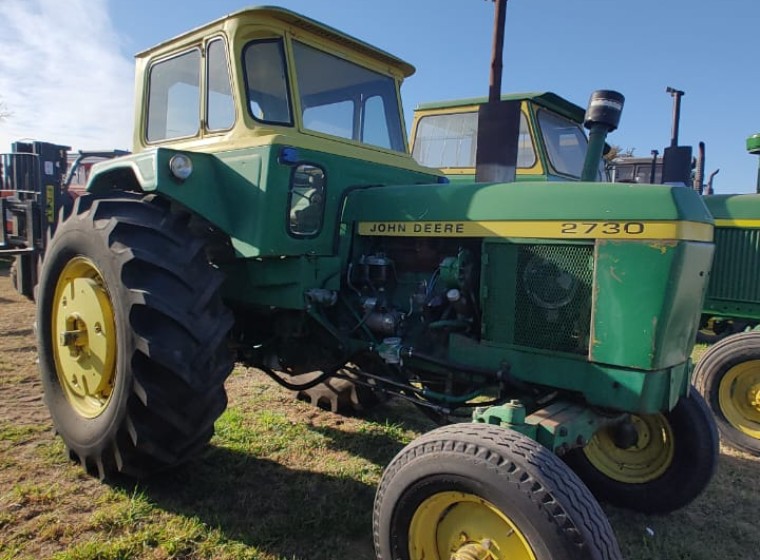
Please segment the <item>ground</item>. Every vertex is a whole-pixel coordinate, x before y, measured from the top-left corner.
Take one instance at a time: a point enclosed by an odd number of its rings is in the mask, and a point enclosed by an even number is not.
[[[10,286],[7,264],[0,262],[0,560],[52,558],[60,560],[109,559],[147,559],[372,560],[371,511],[375,488],[384,466],[407,442],[431,425],[404,405],[386,405],[366,419],[344,418],[293,400],[293,396],[254,370],[237,367],[227,384],[231,404],[218,422],[212,443],[199,458],[177,470],[142,483],[105,484],[90,477],[69,460],[62,442],[55,435],[42,398],[36,363],[33,304],[17,295]],[[741,560],[756,559],[760,545],[755,516],[760,509],[760,497],[755,490],[760,472],[760,460],[723,447],[717,475],[705,493],[688,507],[667,516],[644,516],[605,506],[627,560],[705,560],[723,557]]]

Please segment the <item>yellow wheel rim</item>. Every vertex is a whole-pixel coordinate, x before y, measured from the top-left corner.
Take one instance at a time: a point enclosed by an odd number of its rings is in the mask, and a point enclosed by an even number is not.
[[[497,560],[536,560],[536,556],[522,533],[513,521],[491,503],[475,495],[452,491],[434,494],[423,501],[415,512],[410,525],[409,534],[409,551],[411,559],[440,560],[460,559]]]
[[[101,274],[93,262],[83,257],[76,257],[66,264],[57,281],[52,307],[52,330],[54,357],[58,379],[70,404],[79,415],[88,418],[95,418],[106,409],[113,393],[116,376],[116,332],[113,307]]]
[[[729,369],[720,381],[718,394],[720,409],[727,420],[732,426],[741,432],[755,439],[760,439],[760,360],[752,360],[740,364]]]
[[[584,449],[585,455],[595,468],[608,477],[619,482],[629,484],[643,484],[659,478],[671,465],[674,454],[674,440],[672,430],[668,421],[661,413],[652,415],[632,416],[632,421],[637,434],[637,442],[629,448],[621,448],[616,445],[613,433],[613,427],[604,428],[595,435]]]

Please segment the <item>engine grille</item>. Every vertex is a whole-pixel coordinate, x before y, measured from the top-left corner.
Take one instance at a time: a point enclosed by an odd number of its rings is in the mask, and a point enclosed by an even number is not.
[[[484,336],[490,340],[545,350],[581,354],[588,354],[592,304],[593,266],[593,245],[523,245],[495,244],[487,247],[488,263],[485,279],[489,296],[484,313]],[[503,292],[505,287],[511,293],[507,296]]]
[[[532,245],[519,247],[518,255],[517,283],[515,344],[538,348],[577,353],[588,353],[589,329],[591,317],[591,288],[593,276],[593,248],[589,246]]]

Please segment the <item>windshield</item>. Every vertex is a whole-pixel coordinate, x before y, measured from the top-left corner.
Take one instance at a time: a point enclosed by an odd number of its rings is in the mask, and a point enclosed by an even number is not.
[[[538,119],[550,163],[557,173],[577,178],[581,178],[587,147],[587,139],[579,124],[548,110],[543,109],[538,112]]]
[[[425,116],[420,119],[416,131],[412,155],[417,162],[428,167],[441,168],[475,168],[476,161],[478,113],[473,112],[457,113]],[[517,168],[530,168],[535,164],[536,158],[530,133],[525,115],[521,112],[517,164]]]
[[[406,148],[398,101],[396,82],[392,77],[375,72],[341,58],[323,52],[294,40],[293,47],[303,126],[307,129],[404,153]]]

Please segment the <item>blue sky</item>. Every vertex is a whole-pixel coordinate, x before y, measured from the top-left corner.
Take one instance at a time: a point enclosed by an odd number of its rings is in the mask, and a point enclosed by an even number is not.
[[[627,97],[620,127],[609,140],[642,156],[669,144],[672,106],[666,85],[687,91],[682,104],[680,143],[696,145],[701,140],[707,144],[707,172],[720,168],[715,183],[717,193],[754,191],[758,159],[745,153],[745,137],[760,132],[760,71],[757,64],[757,30],[760,25],[760,3],[756,0],[724,0],[717,2],[686,0],[509,0],[504,57],[504,91],[553,91],[584,107],[594,89],[616,89]],[[77,148],[129,147],[131,143],[133,77],[132,56],[138,51],[232,11],[256,4],[242,0],[0,0],[0,100],[12,114],[0,127],[0,151],[8,150],[10,141],[26,136],[69,144]],[[487,95],[494,4],[487,0],[269,0],[269,5],[280,5],[333,26],[413,63],[418,71],[403,86],[407,122],[420,102]]]

